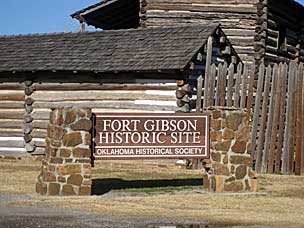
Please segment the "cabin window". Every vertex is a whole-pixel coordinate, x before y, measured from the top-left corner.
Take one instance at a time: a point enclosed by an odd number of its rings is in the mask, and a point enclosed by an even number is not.
[[[280,26],[279,31],[278,43],[278,47],[277,47],[279,51],[286,51],[287,49],[287,36],[286,38],[287,33],[286,30],[287,30],[285,26]]]

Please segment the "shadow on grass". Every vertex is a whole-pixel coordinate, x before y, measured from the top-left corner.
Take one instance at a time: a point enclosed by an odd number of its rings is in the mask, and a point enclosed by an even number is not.
[[[195,179],[172,179],[166,180],[168,179],[160,180],[125,180],[117,178],[110,178],[108,179],[93,179],[92,184],[92,195],[101,195],[106,193],[112,190],[135,189],[152,188],[175,187],[200,186],[202,186],[202,179],[199,178]]]

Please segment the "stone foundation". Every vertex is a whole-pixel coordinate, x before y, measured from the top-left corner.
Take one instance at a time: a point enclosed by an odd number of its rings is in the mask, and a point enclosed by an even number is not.
[[[252,169],[252,163],[251,154],[252,150],[250,140],[250,128],[247,111],[242,109],[214,107],[208,110],[210,114],[210,159],[204,161],[204,165],[207,172],[204,176],[204,184],[210,191],[219,192],[241,192],[246,191],[257,192],[257,175]]]
[[[55,195],[59,196],[72,195],[90,195],[92,182],[91,179],[91,148],[90,150],[91,139],[90,130],[92,126],[91,119],[91,110],[87,109],[67,108],[61,108],[52,111],[50,115],[50,122],[48,126],[46,141],[45,156],[42,162],[42,170],[39,176],[36,185],[36,192],[43,195]]]

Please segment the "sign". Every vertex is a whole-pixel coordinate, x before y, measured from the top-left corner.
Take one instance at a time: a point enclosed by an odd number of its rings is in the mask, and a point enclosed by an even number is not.
[[[97,159],[154,159],[158,158],[163,159],[168,158],[205,158],[209,157],[209,119],[207,114],[199,114],[195,113],[183,114],[178,113],[170,114],[154,114],[143,113],[129,114],[113,114],[97,113],[95,123],[95,146],[94,157]]]

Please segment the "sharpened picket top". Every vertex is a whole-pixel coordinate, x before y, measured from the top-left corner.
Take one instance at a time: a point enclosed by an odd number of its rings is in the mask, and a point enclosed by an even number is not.
[[[54,34],[32,35],[0,36],[0,72],[52,71],[58,71],[107,72],[157,72],[161,71],[168,72],[183,71],[188,67],[191,60],[207,41],[208,37],[212,35],[216,30],[220,30],[219,25],[212,24],[210,25],[205,25],[181,27],[174,27],[122,30],[79,33],[64,33]]]

